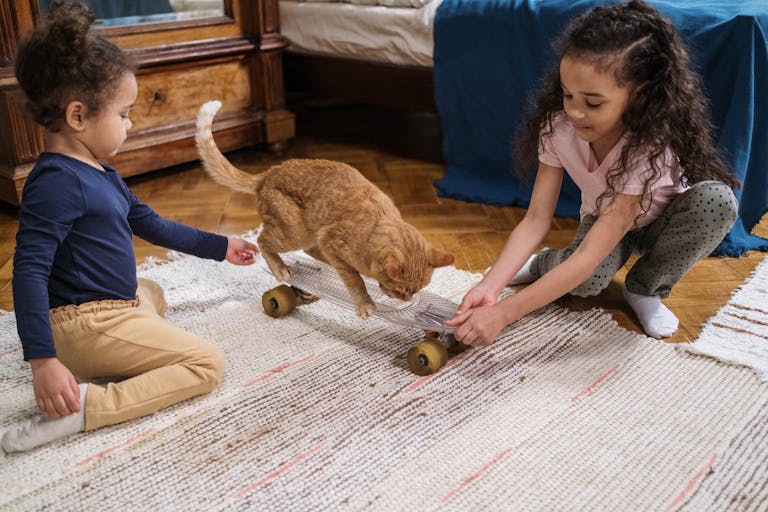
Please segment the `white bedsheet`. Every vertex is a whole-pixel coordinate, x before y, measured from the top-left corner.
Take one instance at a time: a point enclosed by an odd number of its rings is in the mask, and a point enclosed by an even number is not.
[[[300,2],[292,0],[279,0],[281,33],[290,43],[289,50],[301,53],[317,54],[404,65],[433,67],[433,25],[435,13],[442,0],[432,0],[422,8],[408,8],[362,5],[339,2]]]

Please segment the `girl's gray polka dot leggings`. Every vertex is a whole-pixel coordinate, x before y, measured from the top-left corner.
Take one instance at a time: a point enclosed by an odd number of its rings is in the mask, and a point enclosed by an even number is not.
[[[625,281],[626,288],[633,293],[666,298],[675,284],[700,260],[709,255],[728,233],[737,216],[737,201],[730,187],[719,181],[706,181],[697,183],[673,200],[660,217],[647,226],[629,232],[595,270],[592,276],[569,293],[582,297],[597,295],[609,285],[614,276],[634,252],[642,254],[627,274]],[[596,221],[596,216],[586,216],[582,220],[572,243],[567,247],[555,250],[549,249],[543,251],[532,261],[531,272],[536,279],[568,258],[578,246]]]

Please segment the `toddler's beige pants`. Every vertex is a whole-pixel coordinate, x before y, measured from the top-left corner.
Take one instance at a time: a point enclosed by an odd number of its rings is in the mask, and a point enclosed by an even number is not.
[[[166,321],[163,316],[167,307],[161,287],[152,281],[139,279],[137,298],[133,300],[105,300],[61,307],[51,310],[50,318],[58,358],[75,376],[83,378],[114,377],[121,379],[103,386],[89,383],[85,402],[85,429],[90,430],[147,415],[186,399],[212,391],[219,383],[223,374],[224,354],[217,346]]]

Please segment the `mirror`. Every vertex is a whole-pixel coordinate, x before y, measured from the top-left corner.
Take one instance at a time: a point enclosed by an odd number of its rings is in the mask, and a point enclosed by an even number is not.
[[[224,15],[224,0],[136,0],[132,1],[112,0],[81,0],[92,9],[97,19],[94,25],[104,27],[173,21],[192,20],[204,18],[219,17]],[[42,18],[46,16],[49,0],[40,0],[39,4]]]

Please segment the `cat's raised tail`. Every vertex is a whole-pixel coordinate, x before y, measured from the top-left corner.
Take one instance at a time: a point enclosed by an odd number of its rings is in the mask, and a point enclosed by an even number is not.
[[[204,169],[213,180],[222,185],[237,191],[253,194],[258,183],[262,179],[257,175],[253,175],[245,172],[232,165],[221,152],[218,148],[213,138],[212,129],[213,118],[223,104],[219,101],[215,100],[204,103],[199,110],[196,125],[195,139],[199,155],[203,164]]]

